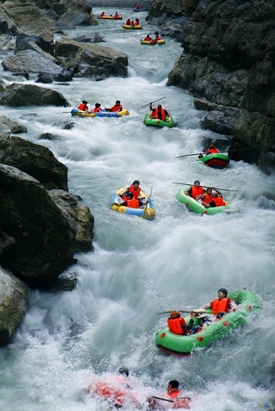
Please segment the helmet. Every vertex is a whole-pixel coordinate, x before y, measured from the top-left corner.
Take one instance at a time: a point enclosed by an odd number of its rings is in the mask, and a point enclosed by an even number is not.
[[[95,106],[96,108],[97,106],[97,108],[101,106],[101,104],[100,103],[96,103]]]
[[[134,185],[135,184],[140,185],[140,181],[136,180],[134,180],[132,184]]]
[[[126,197],[129,197],[133,198],[133,193],[131,191],[127,191],[125,194]]]
[[[121,374],[126,375],[128,378],[129,374],[129,369],[125,367],[120,367],[122,368],[119,368],[118,372]]]
[[[82,102],[83,104],[87,104],[89,103],[85,100],[83,100]]]
[[[226,297],[228,293],[226,289],[225,288],[221,288],[218,290],[218,294],[220,292],[224,294],[225,296]]]

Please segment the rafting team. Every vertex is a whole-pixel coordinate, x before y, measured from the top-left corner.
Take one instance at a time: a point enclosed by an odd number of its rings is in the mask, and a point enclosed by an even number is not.
[[[77,110],[86,111],[89,113],[93,113],[92,112],[96,113],[103,112],[119,112],[123,110],[123,106],[119,100],[117,100],[113,106],[114,107],[108,108],[106,108],[102,109],[100,103],[95,103],[95,107],[91,111],[86,100],[83,100],[79,105]]]

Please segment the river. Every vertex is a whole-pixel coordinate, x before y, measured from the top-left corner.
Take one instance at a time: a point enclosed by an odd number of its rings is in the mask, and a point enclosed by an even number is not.
[[[67,33],[71,37],[94,30],[103,35],[107,46],[129,55],[128,77],[95,82],[88,79],[74,79],[68,86],[55,84],[43,85],[61,92],[74,108],[85,98],[93,108],[96,101],[109,108],[118,98],[131,115],[120,118],[70,118],[70,108],[40,107],[2,108],[2,114],[26,126],[29,131],[21,137],[49,148],[60,161],[68,166],[70,192],[80,195],[95,217],[94,252],[77,254],[78,264],[68,270],[77,273],[78,283],[74,291],[55,294],[37,291],[31,291],[28,312],[9,346],[0,350],[0,410],[12,411],[93,411],[108,410],[108,405],[91,396],[83,395],[83,390],[94,376],[115,373],[120,366],[129,367],[131,384],[145,395],[165,390],[168,380],[179,379],[181,389],[193,396],[192,411],[248,411],[268,409],[267,399],[274,397],[274,347],[275,343],[274,318],[275,226],[274,175],[266,175],[254,165],[232,161],[225,170],[216,170],[198,163],[195,156],[177,159],[178,155],[201,152],[204,138],[217,137],[213,132],[202,130],[199,125],[205,113],[194,108],[192,94],[175,87],[166,87],[167,75],[182,52],[181,45],[171,38],[166,38],[166,45],[149,47],[139,44],[142,37],[158,29],[145,21],[146,13],[134,13],[129,9],[104,9],[106,14],[120,12],[124,21],[100,21],[97,27],[83,27]],[[215,298],[220,286],[232,291],[246,287],[256,293],[261,301],[261,309],[247,318],[246,324],[206,349],[185,358],[162,354],[154,345],[154,334],[166,324],[166,316],[155,313],[165,310],[197,308]],[[232,203],[233,213],[201,217],[186,210],[174,197],[181,186],[171,182],[192,182],[197,178],[204,184],[238,191],[223,191],[224,197]],[[156,220],[148,221],[108,210],[108,196],[120,187],[130,185],[136,178],[146,193],[151,191],[156,213]],[[144,126],[143,119],[150,107],[143,105],[162,97],[165,108],[177,119],[177,127],[160,129]],[[144,30],[124,31],[120,25],[128,18],[139,18]],[[59,136],[54,140],[40,140],[39,135],[46,132]],[[16,81],[10,74],[1,72],[6,84]],[[75,124],[72,129],[61,128],[70,120]],[[30,76],[30,83],[34,84],[35,76]],[[95,15],[103,10],[94,8]]]

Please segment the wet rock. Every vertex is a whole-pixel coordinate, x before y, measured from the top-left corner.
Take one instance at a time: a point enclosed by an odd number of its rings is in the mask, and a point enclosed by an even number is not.
[[[37,180],[42,184],[51,184],[52,187],[59,188],[63,190],[68,190],[68,168],[57,160],[49,149],[42,146],[17,137],[5,138],[0,136],[0,163],[15,167],[31,176]]]
[[[29,289],[24,283],[17,278],[0,267],[0,302],[1,300],[0,309],[0,346],[4,346],[8,344],[11,340],[11,338],[18,326],[22,320],[27,310],[28,296]]]
[[[27,132],[27,128],[24,126],[16,122],[11,120],[4,116],[3,116],[1,117],[0,118],[0,123],[4,124],[9,127],[12,133],[17,134]],[[2,134],[1,135],[2,137]]]
[[[0,90],[0,105],[10,106],[14,107],[27,106],[39,106],[50,105],[67,107],[69,105],[68,101],[64,98],[62,94],[53,90],[48,89],[39,87],[35,85],[26,84],[18,84],[14,83]]]

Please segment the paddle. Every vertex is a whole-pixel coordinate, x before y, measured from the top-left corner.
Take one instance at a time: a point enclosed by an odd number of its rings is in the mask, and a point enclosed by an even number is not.
[[[149,196],[147,198],[148,201],[145,206],[143,216],[144,218],[145,214],[149,201],[150,198],[152,193],[153,186],[151,186],[151,190]]]
[[[148,103],[143,106],[140,107],[142,108],[147,106],[151,103],[154,103],[167,97],[164,97],[166,96],[163,97]]]
[[[174,402],[174,400],[171,400],[155,396],[153,396],[151,397],[159,400],[175,403]],[[191,398],[189,397],[177,397],[174,399],[179,400],[191,400]]]
[[[226,191],[238,192],[238,190],[228,189],[221,188],[215,187],[216,189]],[[171,183],[176,184],[187,185],[191,186],[194,184],[187,183],[177,182],[173,182]],[[208,188],[210,186],[201,186],[204,188]]]
[[[175,158],[179,158],[184,157],[198,155],[203,153],[194,153],[192,154],[188,154],[175,157]]]
[[[180,310],[177,312],[181,313],[185,312],[186,313],[193,313],[198,314],[205,313],[205,309],[195,309],[191,310]],[[171,313],[171,310],[169,311],[160,312],[156,313],[157,315]]]

